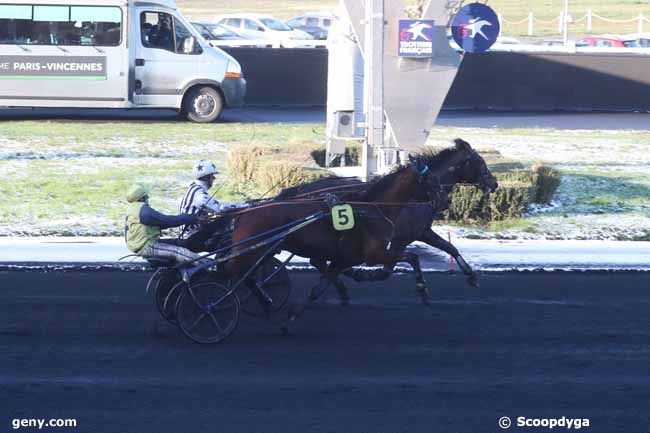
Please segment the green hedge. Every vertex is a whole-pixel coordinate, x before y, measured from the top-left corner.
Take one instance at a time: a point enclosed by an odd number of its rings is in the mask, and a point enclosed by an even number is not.
[[[517,169],[513,171],[495,174],[499,184],[499,188],[489,196],[477,187],[472,185],[459,185],[452,191],[450,208],[445,214],[445,219],[469,223],[486,223],[492,221],[500,221],[512,218],[519,218],[524,214],[528,206],[533,203],[549,203],[560,182],[560,173],[553,169],[545,166],[535,166],[528,170]]]
[[[521,217],[531,203],[549,203],[560,182],[560,175],[558,171],[542,165],[535,165],[529,169],[524,169],[521,163],[504,160],[496,151],[485,155],[489,165],[499,183],[499,189],[488,196],[475,186],[469,185],[459,185],[452,191],[450,208],[442,215],[445,219],[459,222],[484,224],[493,221],[499,221]],[[319,168],[324,163],[325,153],[323,148],[297,150],[287,154],[286,149],[264,146],[238,147],[231,150],[229,157],[229,182],[239,190],[247,188],[271,196],[283,189],[328,175],[329,171]],[[358,160],[359,149],[352,146],[346,149],[346,164],[355,165]],[[309,155],[314,159],[311,165],[305,163],[304,159]]]

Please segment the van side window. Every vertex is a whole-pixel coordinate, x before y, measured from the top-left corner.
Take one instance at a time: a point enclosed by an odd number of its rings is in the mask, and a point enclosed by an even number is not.
[[[175,39],[176,43],[176,53],[183,54],[199,54],[203,51],[200,46],[190,32],[181,22],[174,18]]]
[[[122,13],[119,7],[96,6],[26,5],[0,5],[0,44],[39,45],[75,46],[83,45],[96,46],[117,46],[121,45],[122,21]]]
[[[166,13],[158,12],[142,12],[140,18],[141,41],[144,47],[162,49],[174,52],[175,48],[173,25],[173,20],[172,16]]]
[[[188,29],[179,21],[171,15],[163,12],[142,12],[140,16],[141,39],[143,47],[161,49],[180,54],[200,54],[202,51],[200,46],[195,39],[193,45],[189,46],[187,52],[185,51],[186,45],[191,43],[194,38]]]

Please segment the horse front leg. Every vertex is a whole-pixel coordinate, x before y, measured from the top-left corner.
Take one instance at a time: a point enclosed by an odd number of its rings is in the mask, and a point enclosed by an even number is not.
[[[464,259],[456,248],[449,242],[444,239],[432,230],[429,228],[422,233],[418,240],[423,242],[437,249],[444,251],[454,258],[463,272],[468,276],[467,281],[473,287],[479,287],[478,279],[478,275]]]

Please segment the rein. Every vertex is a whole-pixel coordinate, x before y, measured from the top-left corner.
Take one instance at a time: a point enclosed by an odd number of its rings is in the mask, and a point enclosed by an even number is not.
[[[299,194],[298,194],[293,197],[308,197],[308,196],[317,194],[333,190],[335,190],[353,188],[361,188],[367,185],[362,183],[361,184],[345,185],[341,186],[337,186],[319,189],[311,192]]]
[[[273,202],[236,211],[230,212],[225,216],[229,217],[244,214],[248,212],[273,206],[290,205],[303,205],[319,203],[327,204],[324,200],[320,198],[316,199],[291,200],[289,201]],[[403,206],[426,205],[431,205],[431,202],[414,202],[410,201],[406,202],[370,202],[348,201],[344,201],[345,204],[372,206]]]

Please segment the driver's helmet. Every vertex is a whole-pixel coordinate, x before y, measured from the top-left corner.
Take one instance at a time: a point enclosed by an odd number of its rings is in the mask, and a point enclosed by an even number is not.
[[[217,168],[216,168],[215,164],[209,161],[205,160],[199,160],[194,166],[192,172],[192,177],[195,179],[199,179],[205,176],[211,175],[218,174]]]
[[[130,203],[136,202],[149,195],[149,189],[143,184],[138,183],[133,185],[127,190],[126,197],[127,201]]]

